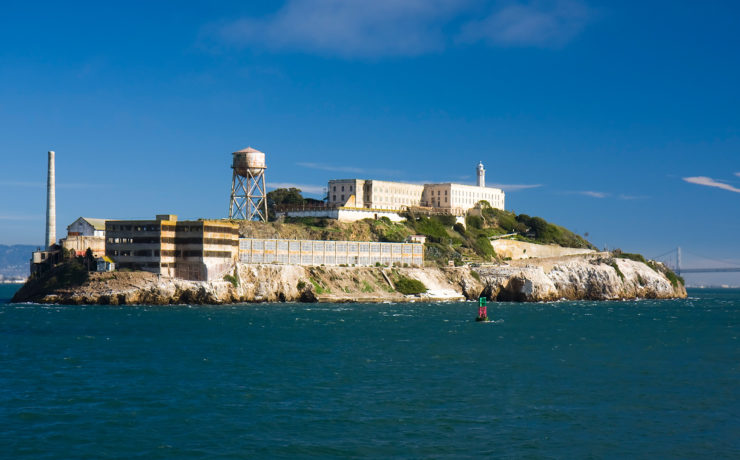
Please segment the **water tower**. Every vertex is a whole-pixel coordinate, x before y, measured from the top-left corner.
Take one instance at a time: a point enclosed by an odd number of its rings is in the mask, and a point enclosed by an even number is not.
[[[266,166],[264,153],[249,147],[233,153],[233,160],[232,165],[233,173],[229,213],[229,219],[239,219],[267,221],[267,205],[265,179],[265,173]]]

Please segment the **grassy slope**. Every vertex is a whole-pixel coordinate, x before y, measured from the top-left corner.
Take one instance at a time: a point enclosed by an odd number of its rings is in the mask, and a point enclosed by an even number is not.
[[[454,216],[426,216],[407,214],[404,222],[394,223],[386,219],[373,220],[369,219],[351,223],[322,218],[289,218],[282,222],[261,223],[257,222],[241,222],[241,234],[248,237],[302,239],[401,242],[409,235],[418,234],[427,236],[425,259],[445,266],[448,260],[453,260],[457,265],[467,261],[491,261],[497,259],[489,240],[491,236],[514,232],[520,233],[519,239],[544,244],[553,243],[568,247],[596,249],[588,241],[564,228],[547,222],[543,219],[485,207],[478,216],[467,216],[466,225],[456,224]]]

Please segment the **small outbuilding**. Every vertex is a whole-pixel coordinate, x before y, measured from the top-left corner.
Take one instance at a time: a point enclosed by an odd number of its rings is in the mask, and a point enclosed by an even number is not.
[[[115,270],[115,264],[113,260],[106,256],[96,258],[97,267],[96,268],[97,272],[109,272]]]

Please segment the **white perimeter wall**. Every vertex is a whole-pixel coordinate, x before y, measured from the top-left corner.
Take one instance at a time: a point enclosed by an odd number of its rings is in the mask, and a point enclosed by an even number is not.
[[[271,263],[301,265],[346,265],[372,266],[378,263],[389,265],[394,263],[423,266],[423,245],[418,243],[387,243],[343,241],[296,240],[272,239],[239,238],[239,262],[244,263]]]

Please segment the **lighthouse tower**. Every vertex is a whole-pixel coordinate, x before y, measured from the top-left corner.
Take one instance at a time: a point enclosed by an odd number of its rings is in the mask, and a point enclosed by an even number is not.
[[[485,187],[485,170],[483,165],[480,161],[477,167],[477,186],[481,187]]]

